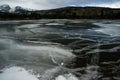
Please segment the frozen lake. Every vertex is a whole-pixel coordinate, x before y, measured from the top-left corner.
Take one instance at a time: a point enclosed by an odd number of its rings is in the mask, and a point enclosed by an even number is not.
[[[110,80],[114,79],[116,80],[120,80],[120,46],[120,21],[118,20],[82,20],[52,19],[41,19],[43,20],[15,21],[0,21],[0,80],[100,80]]]

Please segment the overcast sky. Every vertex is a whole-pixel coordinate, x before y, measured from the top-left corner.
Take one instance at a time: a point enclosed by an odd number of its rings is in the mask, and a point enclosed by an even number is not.
[[[61,7],[68,6],[96,6],[109,7],[116,8],[120,8],[120,0],[0,0],[0,5],[4,4],[8,4],[12,7],[17,6],[21,6],[25,8],[37,9],[41,9],[39,10],[44,9],[48,9]]]

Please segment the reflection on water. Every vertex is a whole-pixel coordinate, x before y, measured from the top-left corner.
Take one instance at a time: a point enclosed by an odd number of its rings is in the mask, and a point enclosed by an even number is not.
[[[119,21],[93,20],[73,20],[61,19],[46,20],[42,19],[44,20],[18,21],[0,21],[0,80],[80,80],[98,80],[98,79],[102,80],[107,79],[120,79],[119,75],[120,53],[119,55],[120,49],[120,35],[119,33],[120,25]],[[113,66],[109,65],[112,64]]]

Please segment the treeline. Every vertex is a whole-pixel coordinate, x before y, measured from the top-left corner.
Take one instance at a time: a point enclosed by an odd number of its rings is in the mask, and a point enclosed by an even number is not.
[[[0,18],[1,20],[18,19],[120,19],[120,9],[105,8],[103,7],[64,7],[66,8],[61,8],[49,10],[45,10],[33,11],[27,11],[23,13],[4,13],[0,12]]]

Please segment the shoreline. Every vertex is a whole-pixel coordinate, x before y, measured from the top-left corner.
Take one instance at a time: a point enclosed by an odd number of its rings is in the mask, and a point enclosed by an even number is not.
[[[108,20],[115,21],[113,20],[117,21],[115,20],[119,21],[120,19],[51,19],[47,18],[49,19],[45,18],[43,19],[12,19],[4,20],[0,20],[0,22],[4,21],[8,22],[6,21],[10,22],[9,21],[11,22],[12,20],[12,22],[17,21],[32,21],[45,20],[84,20],[82,21],[89,20]]]

